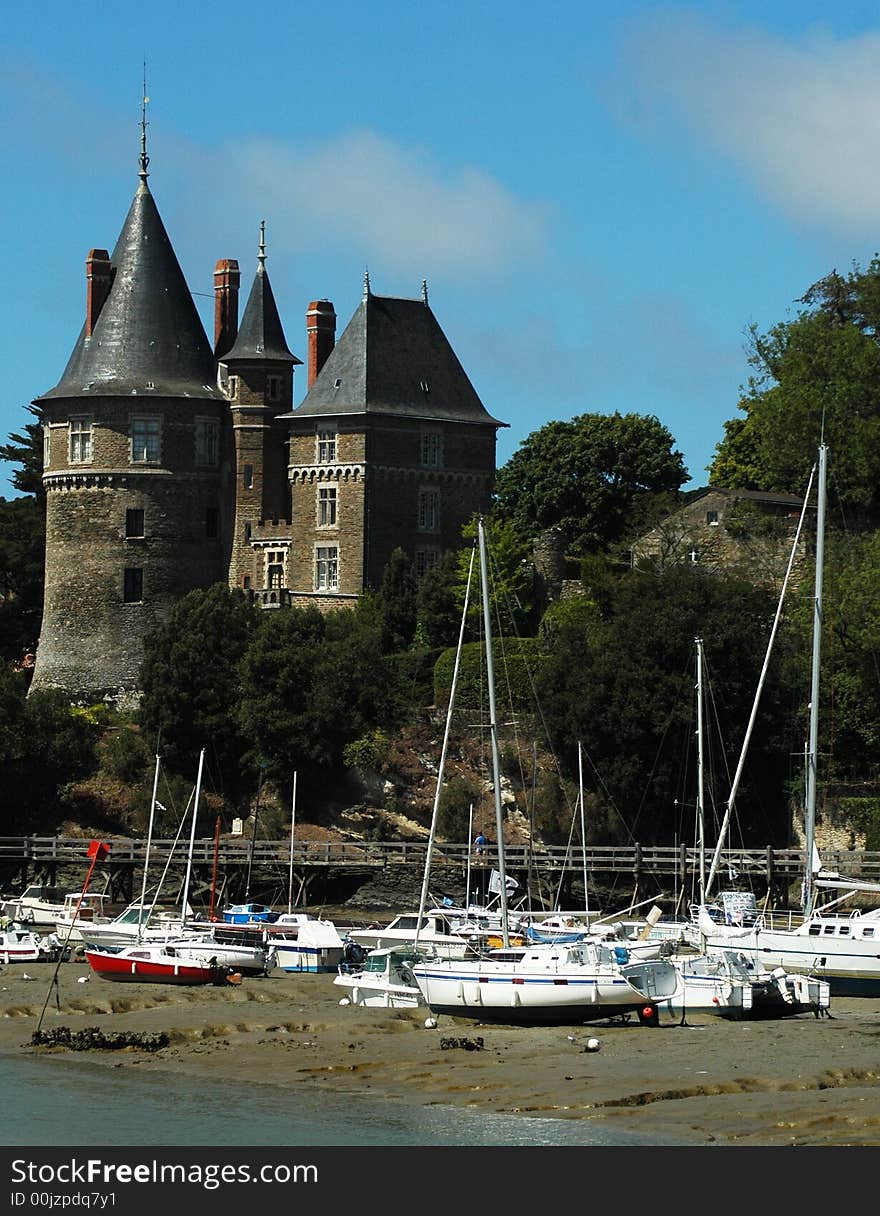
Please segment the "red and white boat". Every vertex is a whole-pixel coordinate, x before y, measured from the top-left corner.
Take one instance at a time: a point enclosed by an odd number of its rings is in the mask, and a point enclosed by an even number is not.
[[[86,949],[86,958],[92,971],[102,978],[115,981],[168,983],[184,985],[240,983],[241,975],[213,959],[198,959],[182,957],[172,945],[137,944],[114,952],[96,949]]]

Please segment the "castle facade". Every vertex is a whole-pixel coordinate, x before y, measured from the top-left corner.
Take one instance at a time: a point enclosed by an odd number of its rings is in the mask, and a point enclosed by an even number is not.
[[[327,300],[312,301],[306,311],[308,393],[294,408],[294,369],[303,362],[289,349],[267,271],[262,227],[255,276],[239,318],[240,269],[235,259],[219,259],[214,272],[214,343],[210,344],[147,182],[147,157],[143,151],[137,190],[112,254],[95,247],[86,258],[85,321],[58,385],[34,400],[44,427],[44,481],[47,497],[45,601],[32,688],[60,687],[78,701],[135,702],[145,636],[187,592],[221,582],[246,591],[257,611],[313,602],[324,610],[353,604],[365,589],[377,586],[393,549],[404,548],[422,574],[459,543],[461,526],[491,503],[498,421],[487,413],[429,306],[425,284],[417,300],[376,296],[366,278],[360,305],[337,341],[335,307]]]

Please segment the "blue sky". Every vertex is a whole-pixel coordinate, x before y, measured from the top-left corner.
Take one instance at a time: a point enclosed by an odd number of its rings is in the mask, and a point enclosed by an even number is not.
[[[510,426],[499,433],[498,464],[504,463],[528,434],[550,420],[616,410],[656,415],[671,431],[695,485],[701,483],[747,376],[745,331],[791,317],[807,287],[830,271],[871,260],[880,232],[880,4],[826,1],[682,5],[562,0],[544,8],[517,0],[405,3],[400,0],[268,3],[101,5],[45,0],[39,7],[6,6],[2,35],[0,158],[4,274],[0,436],[29,422],[26,404],[58,382],[83,320],[86,252],[114,245],[136,186],[143,61],[147,62],[150,184],[210,337],[213,266],[219,257],[239,258],[245,295],[256,263],[259,223],[266,220],[269,271],[292,350],[304,357],[306,306],[315,297],[333,300],[342,330],[359,303],[365,268],[375,293],[417,297],[426,278],[432,307],[488,410]],[[12,494],[9,466],[0,465],[0,494]],[[296,403],[307,387],[299,370]]]

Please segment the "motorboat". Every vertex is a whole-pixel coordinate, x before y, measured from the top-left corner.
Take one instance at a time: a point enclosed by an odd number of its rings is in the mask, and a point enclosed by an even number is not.
[[[421,993],[409,968],[418,956],[409,947],[385,948],[371,951],[365,955],[355,943],[350,943],[361,957],[351,957],[349,962],[344,958],[333,981],[343,992],[340,1003],[356,1006],[387,1008],[412,1008],[423,1004]]]
[[[15,922],[35,927],[52,929],[56,926],[57,917],[65,911],[65,895],[58,887],[42,884],[31,884],[19,895],[6,895],[0,904],[0,912]]]
[[[349,931],[348,937],[368,951],[404,946],[430,947],[437,953],[448,957],[463,958],[469,949],[471,936],[478,932],[476,925],[463,930],[462,917],[452,917],[447,909],[435,908],[427,910],[420,918],[419,913],[403,913],[394,918],[387,926],[353,929]]]
[[[270,907],[256,902],[249,901],[243,903],[231,905],[221,911],[221,920],[228,924],[251,926],[257,924],[264,925],[276,922],[280,914]]]
[[[0,931],[0,963],[7,963],[55,961],[59,956],[60,943],[54,935],[41,935],[26,927],[11,925]]]
[[[77,945],[85,943],[84,930],[96,925],[110,924],[111,918],[104,914],[104,909],[108,896],[104,893],[87,892],[83,893],[79,892],[71,892],[64,896],[63,909],[57,916],[55,924],[57,933],[62,941]]]
[[[168,983],[178,985],[220,985],[240,982],[240,974],[212,959],[208,961],[181,956],[174,945],[141,943],[114,951],[87,948],[85,954],[91,970],[102,979],[120,982]]]
[[[138,901],[129,905],[120,915],[109,921],[86,921],[80,925],[80,931],[86,945],[100,949],[135,945],[141,942],[163,942],[186,935],[202,933],[206,926],[192,920],[191,911],[187,917],[183,917],[178,910],[143,904]]]
[[[664,1004],[663,1011],[674,1019],[686,1019],[688,1014],[715,1014],[730,1020],[778,1019],[808,1013],[820,1016],[828,1014],[830,1003],[830,987],[827,981],[797,973],[789,973],[780,967],[767,971],[758,969],[747,953],[729,948],[689,957],[679,955],[672,960],[680,975],[680,989]]]
[[[268,941],[270,956],[279,969],[288,972],[335,972],[343,958],[345,943],[332,921],[309,918],[298,926],[295,933],[287,936],[273,934]]]

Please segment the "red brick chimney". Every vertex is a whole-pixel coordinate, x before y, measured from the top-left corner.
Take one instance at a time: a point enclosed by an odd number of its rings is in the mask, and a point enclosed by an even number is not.
[[[85,337],[91,337],[102,308],[107,298],[112,282],[113,273],[108,252],[103,249],[91,249],[86,260],[87,293],[86,310],[86,324]]]
[[[336,315],[332,303],[326,299],[309,303],[306,320],[308,345],[308,387],[311,387],[335,345]]]
[[[238,332],[238,299],[240,280],[239,266],[237,259],[222,259],[217,261],[214,274],[215,310],[214,356],[220,358],[232,348]]]

